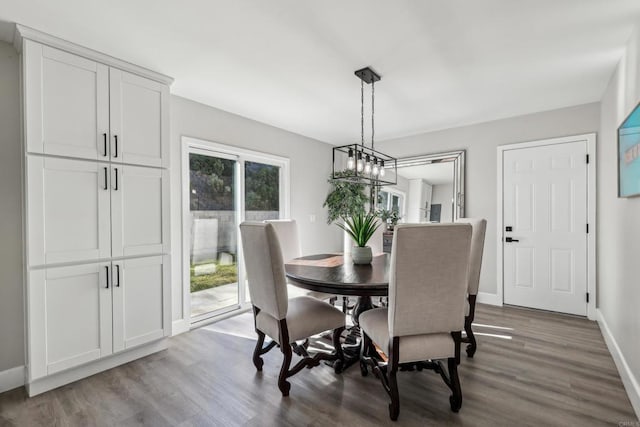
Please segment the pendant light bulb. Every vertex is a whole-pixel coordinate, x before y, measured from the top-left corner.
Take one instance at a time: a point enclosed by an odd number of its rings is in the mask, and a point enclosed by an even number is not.
[[[364,168],[364,163],[362,158],[362,154],[361,152],[357,152],[357,159],[356,166],[357,172],[362,172]]]
[[[384,160],[381,160],[380,164],[379,175],[380,178],[384,177],[385,175]]]
[[[372,172],[373,176],[378,176],[379,172],[378,160],[377,157],[374,157],[373,159],[373,163]]]
[[[355,161],[354,156],[353,149],[349,149],[348,153],[347,168],[349,170],[353,170],[355,167]]]
[[[366,174],[370,174],[372,166],[371,165],[371,160],[369,155],[366,155],[366,158],[364,168],[364,173]]]

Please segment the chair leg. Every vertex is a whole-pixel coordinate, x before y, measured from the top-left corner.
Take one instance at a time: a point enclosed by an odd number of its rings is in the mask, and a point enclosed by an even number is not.
[[[361,348],[360,363],[361,375],[364,377],[368,375],[367,358],[370,356],[369,349],[371,345],[371,341],[365,332],[361,330]]]
[[[262,353],[265,335],[262,331],[256,330],[258,337],[254,351],[253,356],[253,362],[257,370],[257,371],[261,371],[264,363],[262,358],[260,357]]]
[[[450,402],[451,410],[456,413],[459,412],[462,405],[462,396],[458,373],[457,368],[458,363],[457,363],[455,358],[448,358],[448,367],[450,382],[450,387],[452,391],[452,395],[450,397]]]
[[[468,342],[466,349],[467,356],[472,359],[476,351],[477,347],[476,339],[472,329],[472,321],[470,317],[465,317],[465,322],[464,329],[465,327],[466,338],[465,342]]]
[[[336,374],[340,374],[344,367],[345,360],[343,351],[341,343],[341,335],[345,328],[346,327],[341,327],[333,330],[333,343],[335,351],[336,360],[334,364],[334,370]]]
[[[285,397],[289,395],[291,384],[286,380],[289,375],[289,370],[292,358],[292,351],[290,343],[286,342],[282,342],[280,346],[281,350],[283,354],[283,364],[282,364],[278,380],[278,386],[283,396]]]
[[[475,295],[468,295],[469,311],[469,315],[465,317],[465,327],[466,337],[464,342],[468,343],[466,350],[468,358],[473,358],[476,351],[477,347],[476,339],[472,329],[472,324],[474,319],[475,313],[475,308],[477,296]]]
[[[399,338],[394,336],[389,355],[388,377],[389,387],[389,394],[392,402],[389,405],[389,413],[391,421],[395,421],[398,419],[400,407],[398,386],[397,381],[397,374],[399,363]]]

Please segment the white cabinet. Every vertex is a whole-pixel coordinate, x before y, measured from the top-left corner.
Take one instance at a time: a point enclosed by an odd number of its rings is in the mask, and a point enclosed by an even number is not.
[[[106,136],[109,131],[109,67],[105,65],[37,43],[25,42],[23,54],[25,75],[24,83],[25,123],[26,148],[28,152],[94,159],[102,157],[106,144]]]
[[[169,120],[167,107],[169,94],[167,86],[111,67],[110,72],[110,118],[112,139],[111,144],[112,161],[160,167],[168,167],[168,143],[162,139],[167,137]]]
[[[36,31],[17,25],[22,67],[25,191],[25,246],[27,250],[26,293],[28,390],[38,393],[161,349],[163,342],[157,341],[171,333],[169,265],[169,156],[169,90],[170,78]]]
[[[28,299],[29,327],[29,371],[31,380],[39,378],[110,355],[113,347],[112,332],[112,293],[108,278],[110,268],[109,263],[94,263],[88,264],[29,271],[27,295]]]
[[[113,308],[114,318],[114,351],[119,351],[153,341],[163,337],[165,333],[165,321],[163,308],[168,301],[163,285],[169,266],[164,256],[130,259],[114,262],[114,284],[113,288],[114,304]]]
[[[428,214],[431,206],[432,186],[421,179],[411,179],[409,182],[409,187],[407,213],[407,222],[412,223],[428,222],[429,218]]]
[[[163,244],[167,238],[168,226],[163,225],[166,220],[165,216],[168,211],[168,200],[165,196],[168,183],[168,174],[167,170],[127,165],[118,166],[114,164],[112,168],[111,189],[112,233],[112,256],[116,257],[163,253]]]
[[[93,261],[113,257],[150,255],[164,253],[169,228],[167,224],[168,200],[167,194],[168,172],[162,169],[29,155],[27,160],[28,176],[28,263],[30,267],[84,261]]]
[[[168,168],[169,89],[167,85],[69,53],[28,40],[24,44],[24,55],[25,83],[24,90],[25,110],[25,133],[27,152],[33,153],[118,162]]]
[[[30,267],[46,264],[65,263],[106,258],[111,257],[110,212],[110,191],[108,187],[108,175],[109,165],[104,163],[39,156],[27,156],[27,215],[28,263]]]

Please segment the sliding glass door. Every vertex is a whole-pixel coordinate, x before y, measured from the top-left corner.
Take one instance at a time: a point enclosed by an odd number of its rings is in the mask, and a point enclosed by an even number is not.
[[[284,179],[287,175],[288,161],[239,149],[185,138],[184,152],[188,174],[182,188],[186,193],[183,223],[185,263],[189,273],[183,275],[188,281],[188,310],[190,310],[192,323],[204,321],[216,316],[246,307],[249,297],[242,257],[238,224],[245,220],[256,221],[283,218],[287,215]]]

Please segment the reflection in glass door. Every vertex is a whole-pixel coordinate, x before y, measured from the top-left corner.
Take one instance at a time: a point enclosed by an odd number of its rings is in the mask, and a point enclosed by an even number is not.
[[[189,181],[190,247],[189,247],[191,307],[192,320],[196,321],[229,308],[235,308],[239,305],[238,270],[238,189],[238,159],[231,156],[216,155],[194,152],[189,152]]]

